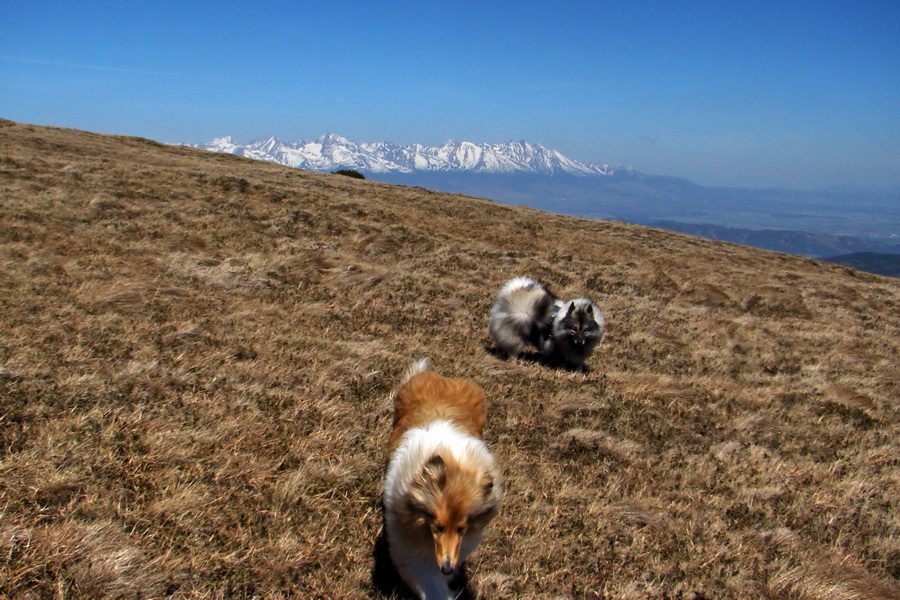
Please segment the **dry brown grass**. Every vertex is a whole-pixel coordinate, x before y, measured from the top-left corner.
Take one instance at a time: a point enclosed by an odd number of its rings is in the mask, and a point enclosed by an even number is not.
[[[388,596],[390,573],[372,574],[381,522],[379,498],[392,389],[410,360],[426,356],[446,376],[472,378],[487,391],[491,404],[485,438],[502,463],[507,485],[505,505],[481,549],[470,559],[470,593],[475,598],[835,599],[900,597],[900,454],[897,441],[900,373],[900,283],[833,265],[619,223],[575,219],[458,196],[315,173],[140,140],[6,122],[0,132],[0,598],[367,598]],[[523,273],[543,280],[564,296],[588,294],[606,311],[609,331],[582,376],[530,362],[505,362],[488,353],[487,313],[502,282]]]

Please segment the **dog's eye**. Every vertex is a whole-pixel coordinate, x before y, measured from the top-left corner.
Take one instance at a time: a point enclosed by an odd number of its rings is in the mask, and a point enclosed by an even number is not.
[[[457,534],[459,535],[463,535],[465,531],[465,528],[463,527],[458,527],[457,530]]]
[[[439,533],[443,533],[445,529],[445,527],[440,525],[436,525],[436,531]]]

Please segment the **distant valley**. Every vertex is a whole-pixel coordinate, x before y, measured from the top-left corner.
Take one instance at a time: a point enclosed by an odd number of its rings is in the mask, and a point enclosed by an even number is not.
[[[773,250],[812,258],[816,258],[873,273],[895,277],[900,276],[900,245],[884,243],[874,240],[853,237],[770,229],[757,230],[726,227],[714,225],[682,223],[670,221],[660,221],[648,224],[659,228],[714,240],[731,242],[763,249]]]
[[[813,258],[829,257],[854,253],[869,253],[900,254],[900,245],[848,236],[806,233],[808,232],[771,229],[755,230],[704,224],[693,224],[668,221],[647,223],[652,226],[715,240],[731,242],[763,249],[780,251]]]
[[[823,257],[821,260],[841,265],[863,271],[893,277],[900,277],[900,254],[892,254],[869,252],[859,252],[830,257]]]

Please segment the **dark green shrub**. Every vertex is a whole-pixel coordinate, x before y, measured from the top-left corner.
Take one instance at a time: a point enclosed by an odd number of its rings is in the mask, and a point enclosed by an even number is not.
[[[353,170],[346,169],[342,169],[334,172],[335,174],[339,174],[359,179],[365,179],[365,176],[361,173],[357,171]]]

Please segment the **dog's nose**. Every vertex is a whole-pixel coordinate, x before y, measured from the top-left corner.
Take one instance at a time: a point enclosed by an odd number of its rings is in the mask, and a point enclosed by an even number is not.
[[[452,575],[455,569],[449,560],[446,560],[440,567],[441,572],[445,575]]]

